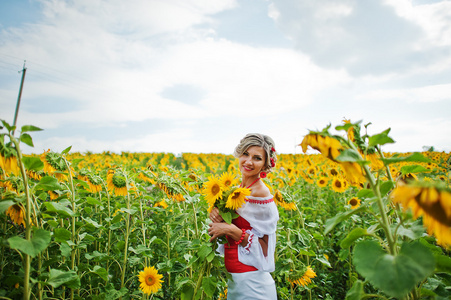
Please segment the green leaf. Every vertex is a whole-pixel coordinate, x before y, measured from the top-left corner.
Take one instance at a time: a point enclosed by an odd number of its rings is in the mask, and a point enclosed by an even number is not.
[[[340,243],[341,248],[349,248],[355,241],[361,237],[368,235],[368,233],[366,229],[360,228],[354,228]]]
[[[189,284],[185,284],[182,289],[181,292],[181,300],[192,300],[194,295],[194,287]]]
[[[405,157],[396,155],[392,157],[388,158],[381,158],[380,160],[384,162],[385,165],[389,164],[401,162],[431,162],[431,160],[427,158],[420,153],[418,152],[416,152],[408,156]]]
[[[451,259],[449,256],[441,255],[435,255],[436,265],[436,272],[451,273]]]
[[[394,143],[395,141],[391,138],[388,135],[388,134],[391,129],[389,128],[383,132],[369,137],[368,143],[369,147],[372,147],[378,145],[383,145],[389,143]]]
[[[384,196],[395,187],[395,186],[394,182],[390,181],[386,181],[382,183],[380,187],[381,196],[383,197]]]
[[[327,220],[326,219],[325,225],[325,229],[324,233],[325,235],[329,233],[336,225],[343,221],[347,219],[351,216],[360,212],[366,209],[367,208],[363,206],[359,206],[361,207],[355,209],[343,212],[338,214],[334,217]]]
[[[40,131],[44,130],[40,128],[32,125],[25,125],[21,127],[21,131],[22,133],[27,132],[36,131]]]
[[[64,257],[69,257],[71,255],[72,249],[68,244],[68,243],[63,242],[65,243],[61,243],[60,247],[61,255]]]
[[[20,141],[31,147],[35,147],[34,146],[32,139],[30,135],[26,133],[22,133],[20,136]]]
[[[66,154],[71,150],[72,146],[70,146],[68,147],[61,152],[61,154]]]
[[[72,235],[70,231],[64,228],[55,228],[54,231],[54,238],[55,242],[65,242],[72,239],[71,238]]]
[[[102,203],[102,202],[96,199],[91,197],[87,197],[86,200],[87,203],[91,205],[101,205]]]
[[[373,285],[385,293],[393,297],[401,299],[406,295],[419,283],[433,272],[435,267],[435,258],[427,247],[416,241],[412,243],[404,243],[401,247],[399,254],[394,256],[385,252],[378,242],[374,241],[363,241],[356,244],[353,259],[357,271]]]
[[[68,208],[66,204],[62,204],[57,202],[46,202],[44,203],[43,203],[49,212],[54,212],[63,217],[71,217],[75,216],[75,213],[69,208]]]
[[[15,202],[11,200],[7,200],[3,201],[0,201],[0,214],[2,214],[6,213],[7,210],[10,206],[15,204]]]
[[[7,121],[2,120],[1,121],[3,125],[7,130],[8,132],[12,132],[17,127],[9,125],[9,123],[5,122]]]
[[[209,254],[213,251],[211,247],[207,245],[201,245],[203,246],[199,249],[198,253],[198,257],[202,259],[206,258],[208,254]]]
[[[75,271],[63,271],[56,269],[50,269],[49,276],[47,283],[48,284],[52,286],[53,288],[57,288],[62,285],[64,285],[70,288],[74,288],[75,289],[80,287],[81,286],[79,277]]]
[[[32,257],[34,257],[40,253],[47,248],[50,243],[51,239],[50,232],[42,229],[34,229],[32,237],[29,241],[18,236],[13,237],[8,239],[8,243],[12,249],[16,249]]]
[[[339,154],[336,158],[337,161],[344,162],[365,162],[365,160],[363,160],[359,153],[352,149],[346,149]]]
[[[219,212],[221,216],[226,223],[231,224],[233,219],[232,216],[233,215],[229,212]]]
[[[202,280],[202,286],[205,293],[206,293],[211,299],[216,289],[217,281],[214,277],[210,277],[206,278],[204,277]]]
[[[330,263],[324,255],[320,255],[315,258],[322,263],[324,265],[330,268],[332,268],[332,267]]]
[[[89,271],[96,274],[100,277],[105,281],[108,281],[108,273],[105,268],[98,266],[94,266],[94,269]]]
[[[359,280],[355,281],[351,289],[347,292],[345,300],[358,300],[363,299],[366,294],[365,293],[363,287],[364,289],[364,282],[363,282]]]
[[[361,199],[366,199],[374,197],[374,193],[373,190],[369,189],[363,189],[359,190],[356,196],[357,197]]]
[[[42,161],[41,161],[39,157],[35,157],[25,156],[22,158],[22,162],[23,162],[26,169],[29,170],[39,171],[43,169],[44,165]]]
[[[429,172],[430,170],[420,165],[408,165],[401,167],[401,171],[402,175],[405,175],[411,173],[416,173]]]
[[[49,191],[62,190],[64,189],[59,183],[57,179],[53,177],[50,176],[46,176],[41,178],[40,182],[36,185],[36,189],[41,189],[45,191]]]

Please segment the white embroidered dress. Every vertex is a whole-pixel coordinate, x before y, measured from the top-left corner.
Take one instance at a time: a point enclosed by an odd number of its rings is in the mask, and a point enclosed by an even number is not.
[[[275,270],[274,254],[275,254],[277,222],[279,218],[277,207],[273,200],[273,195],[266,197],[256,197],[248,196],[245,203],[236,212],[250,224],[251,229],[245,231],[249,234],[248,243],[245,247],[238,245],[238,259],[241,263],[255,267],[259,271],[255,271],[240,273],[231,273],[233,281],[229,281],[228,292],[228,299],[272,299],[277,299],[277,296],[274,281],[269,273]],[[268,236],[268,241],[267,256],[264,255],[259,239],[266,235]],[[220,244],[217,250],[224,255],[224,245]]]

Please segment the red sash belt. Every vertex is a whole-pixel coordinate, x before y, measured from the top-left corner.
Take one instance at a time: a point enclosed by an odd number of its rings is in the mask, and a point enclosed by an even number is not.
[[[252,271],[258,271],[255,267],[251,266],[241,263],[238,259],[238,245],[235,244],[235,240],[227,236],[228,243],[224,245],[224,251],[225,267],[229,273],[242,273]],[[240,216],[231,222],[241,229],[250,230],[251,228],[250,224],[243,218]]]

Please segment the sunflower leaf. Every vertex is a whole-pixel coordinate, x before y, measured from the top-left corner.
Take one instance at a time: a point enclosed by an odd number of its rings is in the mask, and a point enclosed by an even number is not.
[[[360,228],[354,228],[340,243],[341,248],[350,248],[350,247],[355,241],[361,237],[368,235],[368,231],[366,229]]]
[[[390,137],[388,135],[390,128],[383,132],[369,137],[368,145],[371,147],[378,145],[382,145],[390,143],[395,143],[395,141]]]
[[[31,147],[35,147],[34,146],[32,139],[30,135],[26,133],[22,133],[20,136],[20,141]]]
[[[98,266],[94,266],[93,270],[89,270],[93,273],[97,275],[105,281],[108,281],[108,273],[105,268]]]
[[[401,167],[401,171],[402,175],[405,175],[410,173],[414,173],[429,172],[430,170],[420,165],[407,165]]]
[[[52,286],[53,288],[57,288],[62,285],[64,285],[70,288],[74,288],[75,289],[80,287],[81,286],[80,279],[75,271],[63,271],[56,269],[50,269],[49,276],[47,283],[48,284]]]
[[[336,225],[343,221],[347,219],[351,216],[362,211],[366,209],[366,207],[365,206],[361,206],[357,208],[352,210],[343,212],[336,215],[335,217],[327,219],[325,223],[325,227],[324,234],[328,234]]]
[[[6,213],[7,210],[10,206],[15,204],[16,203],[12,200],[7,200],[3,201],[0,201],[0,214],[2,214]]]
[[[357,271],[373,285],[385,293],[393,297],[400,299],[409,293],[414,287],[428,276],[433,273],[435,266],[435,260],[433,255],[428,248],[419,242],[405,243],[401,246],[400,252],[396,255],[387,254],[378,242],[365,240],[357,243],[355,247],[353,260]]]
[[[353,285],[351,289],[347,292],[345,300],[359,300],[364,298],[365,294],[363,287],[364,287],[364,282],[357,280]]]
[[[213,277],[202,278],[202,286],[204,291],[207,295],[208,296],[212,298],[214,293],[216,289],[217,284],[217,280]]]
[[[51,239],[50,232],[42,229],[33,229],[33,237],[29,240],[24,239],[18,236],[13,237],[8,239],[9,244],[12,249],[16,249],[32,257],[34,257],[40,253],[47,248],[50,243]]]
[[[42,161],[37,157],[33,157],[25,156],[22,158],[22,162],[23,162],[26,169],[29,170],[39,171],[43,169],[44,165]]]
[[[55,212],[59,215],[63,217],[71,217],[75,216],[75,213],[69,208],[68,208],[66,203],[64,204],[63,204],[56,202],[46,202],[42,204],[44,204],[49,212]]]
[[[405,156],[394,155],[393,157],[385,158],[380,158],[380,159],[383,163],[387,165],[389,164],[401,162],[430,162],[432,161],[428,158],[427,158],[420,153],[416,152],[408,156],[403,157]]]
[[[71,150],[72,146],[70,146],[68,147],[61,152],[61,154],[66,154]]]
[[[25,125],[21,127],[21,131],[22,133],[27,132],[36,131],[40,131],[44,130],[40,128],[32,125]]]

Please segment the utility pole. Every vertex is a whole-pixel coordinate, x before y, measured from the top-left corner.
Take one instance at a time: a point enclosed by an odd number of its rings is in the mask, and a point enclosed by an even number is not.
[[[23,87],[26,72],[26,68],[25,65],[26,61],[24,61],[24,63],[23,68],[21,72],[22,72],[22,76],[21,81],[18,98],[16,107],[14,119],[13,126],[16,126],[18,114],[21,98]],[[14,129],[13,133],[14,135],[14,131],[15,131]]]

